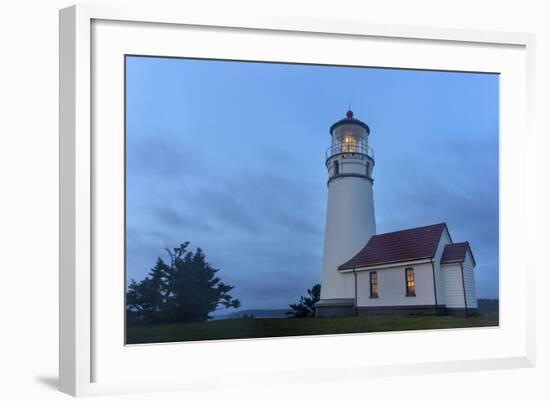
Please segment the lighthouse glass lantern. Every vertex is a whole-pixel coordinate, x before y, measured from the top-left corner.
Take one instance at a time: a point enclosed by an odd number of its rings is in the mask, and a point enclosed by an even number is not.
[[[351,110],[347,112],[345,118],[333,124],[330,129],[331,137],[331,147],[326,151],[327,166],[330,176],[339,175],[341,172],[339,159],[347,155],[356,154],[365,156],[366,165],[363,171],[368,178],[372,179],[372,170],[374,166],[374,153],[368,144],[368,138],[370,130],[367,124],[355,118]]]

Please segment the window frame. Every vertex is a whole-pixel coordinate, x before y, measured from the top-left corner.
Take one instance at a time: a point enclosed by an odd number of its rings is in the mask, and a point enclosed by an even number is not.
[[[299,372],[317,378],[325,372],[333,379],[349,378],[349,365],[358,366],[370,375],[381,363],[389,374],[438,372],[443,367],[451,372],[533,366],[535,358],[534,315],[528,320],[529,311],[534,311],[534,296],[520,297],[505,310],[507,323],[498,329],[432,330],[424,332],[420,340],[417,333],[377,334],[377,341],[389,344],[379,349],[402,347],[404,337],[425,342],[429,347],[407,347],[393,355],[404,355],[406,362],[382,352],[382,363],[370,354],[365,358],[362,354],[367,335],[336,335],[319,338],[275,339],[212,342],[208,344],[169,345],[124,348],[124,355],[117,360],[120,347],[107,354],[98,349],[97,333],[117,331],[111,320],[101,328],[97,306],[91,307],[96,298],[94,290],[101,286],[102,297],[113,311],[112,303],[121,297],[120,287],[116,298],[102,282],[90,285],[91,278],[100,277],[91,263],[90,223],[98,226],[90,211],[95,202],[88,190],[98,164],[89,157],[102,151],[90,152],[90,114],[97,111],[90,106],[90,92],[98,83],[91,79],[90,66],[95,68],[97,55],[91,51],[91,22],[139,21],[139,25],[162,22],[171,27],[184,22],[198,26],[207,23],[211,26],[248,26],[253,29],[270,28],[270,34],[280,30],[306,31],[312,34],[339,32],[341,39],[353,35],[354,45],[360,46],[359,35],[382,36],[386,48],[396,40],[419,43],[419,39],[435,39],[440,52],[452,41],[453,53],[460,55],[461,43],[488,54],[481,46],[494,43],[525,46],[529,78],[521,80],[530,101],[526,121],[531,122],[535,84],[534,65],[535,34],[475,31],[459,28],[448,29],[394,25],[375,25],[353,21],[335,22],[292,19],[247,18],[241,15],[217,17],[211,14],[195,16],[194,10],[159,10],[149,7],[129,10],[101,5],[79,5],[61,10],[60,33],[62,91],[60,97],[61,172],[60,196],[63,206],[60,233],[60,330],[60,382],[60,390],[75,395],[100,395],[126,392],[182,390],[191,387],[181,381],[182,371],[191,375],[194,390],[207,388],[212,379],[195,365],[188,373],[186,364],[179,364],[178,377],[168,377],[170,363],[153,370],[143,368],[153,365],[158,353],[172,357],[180,351],[191,361],[194,348],[200,347],[199,362],[211,348],[216,347],[216,357],[227,348],[236,348],[241,356],[260,355],[269,362],[269,370],[260,364],[256,365],[244,358],[236,363],[237,380],[251,366],[258,379],[273,380],[273,366],[279,368],[282,376],[287,371],[277,357],[296,351],[306,362]],[[501,106],[515,113],[503,113],[501,120],[504,138],[501,148],[501,160],[522,160],[533,147],[536,137],[529,128],[519,141],[510,132],[517,132],[517,124],[520,107],[509,107],[508,102],[523,103],[523,89],[518,96],[515,64],[503,62],[490,48],[492,69],[475,60],[469,52],[458,61],[438,55],[438,68],[467,71],[472,69],[497,71],[503,75]],[[523,271],[519,282],[503,274],[501,280],[501,294],[531,293],[527,290],[533,287],[533,270],[537,263],[536,256],[524,251],[526,239],[514,235],[537,216],[534,207],[524,209],[530,212],[526,219],[510,219],[515,215],[509,207],[533,203],[523,198],[532,197],[534,184],[528,179],[527,191],[504,191],[501,197],[502,207],[501,216],[505,223],[520,225],[514,230],[502,230],[501,240],[516,246],[502,248],[502,270],[507,271],[514,260],[528,261],[524,280]],[[506,173],[501,179],[506,183],[533,176],[533,163],[516,163],[520,169],[501,169]],[[120,38],[133,38],[142,47],[150,44],[133,33],[134,25],[127,24],[124,35],[109,31],[109,42],[114,48]],[[413,59],[407,53],[406,68],[432,67],[431,58],[417,52],[418,57]],[[181,52],[181,39],[172,33],[159,51],[158,46],[151,53],[158,55],[171,46]],[[125,381],[129,376],[125,368],[137,356],[142,380],[131,376],[132,382]],[[107,381],[96,360],[96,352],[99,360],[117,368],[117,375]],[[443,346],[456,340],[454,349],[442,347],[443,353],[434,354],[434,341]],[[91,371],[99,368],[101,380],[90,383]],[[342,355],[342,346],[350,346],[360,352]],[[243,352],[237,347],[262,347],[260,352]],[[156,30],[147,29],[147,39],[153,41]],[[333,52],[326,52],[339,64],[345,63]],[[321,347],[323,351],[322,362],[315,359]],[[386,59],[375,57],[382,66]],[[110,158],[101,156],[102,164]],[[105,51],[100,44],[95,50]],[[142,49],[134,43],[132,49]],[[456,350],[463,352],[456,358]]]
[[[414,268],[410,267],[406,268],[405,269],[405,290],[406,288],[405,296],[408,297],[415,297],[416,295],[416,282],[414,272]],[[412,280],[412,292],[409,286],[409,272],[411,272]]]
[[[370,298],[379,298],[379,286],[377,273],[376,271],[373,271],[369,272],[369,280]],[[373,277],[375,278],[374,282],[375,286],[374,287],[373,285]],[[375,287],[375,291],[373,291],[374,288]]]

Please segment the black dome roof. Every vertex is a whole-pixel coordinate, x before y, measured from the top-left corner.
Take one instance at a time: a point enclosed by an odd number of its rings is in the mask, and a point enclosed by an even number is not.
[[[360,120],[353,118],[353,113],[350,109],[346,114],[346,118],[343,119],[333,124],[330,128],[330,134],[332,135],[335,128],[336,128],[343,125],[350,124],[358,125],[362,127],[366,130],[368,136],[369,133],[370,135],[370,129],[368,125]]]

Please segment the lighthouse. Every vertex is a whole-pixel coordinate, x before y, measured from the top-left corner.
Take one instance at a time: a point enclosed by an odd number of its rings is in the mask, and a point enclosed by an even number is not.
[[[373,171],[375,163],[374,153],[369,144],[370,127],[365,123],[355,117],[350,109],[344,118],[336,122],[330,127],[331,145],[326,152],[325,164],[328,176],[327,182],[328,192],[322,274],[321,299],[316,305],[316,316],[328,316],[349,315],[353,309],[356,297],[356,282],[352,274],[340,274],[338,267],[360,251],[363,247],[376,232],[373,192]]]
[[[327,182],[328,192],[320,300],[315,305],[315,314],[319,317],[356,316],[391,313],[410,314],[448,314],[467,316],[478,311],[474,271],[476,264],[473,252],[468,241],[456,243],[452,241],[447,225],[443,222],[378,234],[376,230],[373,196],[373,171],[375,163],[374,153],[369,144],[370,127],[355,117],[350,109],[344,118],[330,126],[331,145],[327,151],[325,160],[328,176]]]

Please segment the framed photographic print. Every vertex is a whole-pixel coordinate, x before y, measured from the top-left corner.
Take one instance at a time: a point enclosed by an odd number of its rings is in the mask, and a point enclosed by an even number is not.
[[[60,276],[60,390],[75,395],[191,388],[231,384],[244,375],[258,382],[289,381],[296,375],[309,380],[344,377],[351,370],[363,376],[528,366],[534,363],[532,251],[534,216],[534,136],[529,126],[533,83],[533,39],[531,35],[337,22],[170,13],[151,10],[77,6],[60,11],[61,251]],[[218,357],[237,361],[230,373],[212,370]]]

